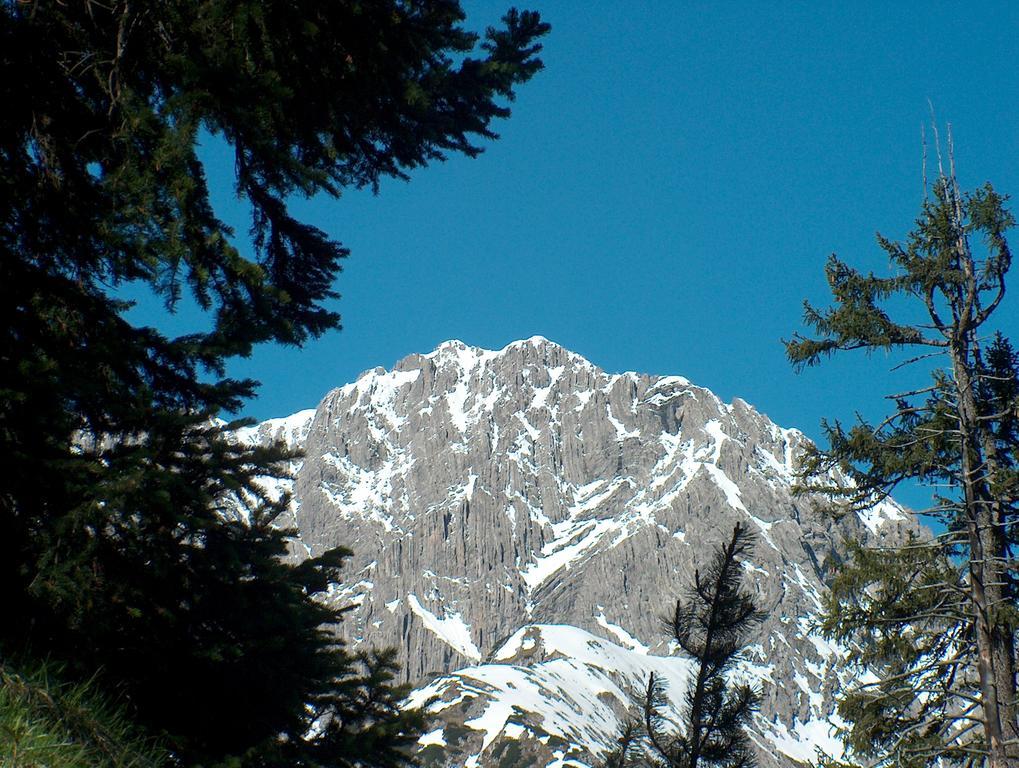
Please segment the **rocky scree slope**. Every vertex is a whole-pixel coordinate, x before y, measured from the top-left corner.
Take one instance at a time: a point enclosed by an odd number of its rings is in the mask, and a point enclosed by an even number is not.
[[[796,460],[807,441],[799,431],[780,428],[741,399],[729,404],[681,377],[607,373],[562,347],[537,336],[494,352],[447,341],[430,354],[406,357],[389,372],[379,367],[327,395],[317,408],[240,431],[245,441],[283,439],[306,450],[292,481],[278,484],[293,493],[292,513],[300,535],[298,554],[344,545],[354,550],[344,583],[336,585],[328,599],[353,608],[339,630],[351,646],[398,646],[405,676],[420,687],[411,699],[436,714],[436,728],[422,740],[422,759],[435,765],[591,765],[613,742],[626,704],[652,671],[665,678],[673,705],[680,706],[690,667],[663,633],[661,620],[693,573],[737,522],[748,523],[760,538],[746,577],[768,616],[739,673],[760,683],[764,702],[753,733],[764,768],[815,758],[815,747],[840,752],[831,731],[833,687],[846,679],[842,652],[811,632],[828,572],[838,561],[845,536],[895,543],[916,525],[891,501],[836,522],[823,514],[818,499],[791,496]]]

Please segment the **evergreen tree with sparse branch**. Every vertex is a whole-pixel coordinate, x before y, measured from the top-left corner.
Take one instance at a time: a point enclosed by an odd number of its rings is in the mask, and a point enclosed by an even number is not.
[[[651,673],[641,698],[639,719],[625,722],[618,741],[619,746],[605,760],[606,768],[626,768],[644,766],[655,768],[751,768],[756,764],[746,729],[759,704],[759,694],[748,684],[731,682],[729,675],[749,639],[749,633],[763,618],[753,599],[744,589],[742,562],[752,551],[756,539],[745,525],[736,524],[731,539],[719,546],[707,570],[695,570],[694,579],[666,622],[676,643],[695,663],[695,675],[686,693],[682,727],[679,731],[667,720],[665,691],[660,680]]]
[[[329,304],[346,247],[292,213],[291,199],[378,185],[454,153],[476,156],[519,87],[541,68],[539,39],[548,29],[536,13],[511,10],[482,36],[467,30],[457,0],[400,0],[315,2],[267,0],[75,0],[59,3],[0,0],[0,71],[5,88],[0,123],[0,583],[4,588],[0,661],[15,655],[59,660],[71,682],[87,679],[115,694],[146,735],[158,737],[179,764],[247,766],[395,765],[406,761],[421,714],[399,712],[391,655],[353,657],[336,639],[333,627],[342,614],[318,600],[338,576],[345,549],[322,552],[298,565],[288,559],[288,531],[279,527],[290,500],[266,493],[259,478],[284,475],[286,449],[238,444],[218,417],[236,412],[257,383],[225,376],[227,362],[265,342],[298,345],[340,324]],[[213,208],[198,143],[205,134],[219,138],[232,154],[234,191],[250,208],[251,247],[238,247]],[[124,287],[139,287],[172,312],[187,298],[206,314],[207,329],[177,337],[130,323]]]
[[[909,350],[909,363],[942,359],[928,383],[890,397],[895,410],[878,425],[861,421],[847,430],[840,423],[824,424],[829,448],[811,452],[804,465],[803,489],[830,495],[837,510],[862,509],[885,497],[902,481],[916,481],[938,488],[934,506],[925,512],[943,521],[945,533],[890,549],[868,550],[856,544],[834,578],[823,625],[824,633],[856,648],[853,661],[877,677],[844,693],[840,703],[850,754],[880,765],[986,764],[994,768],[1019,765],[1015,633],[1017,626],[1014,549],[1016,541],[1019,375],[1016,356],[1008,340],[989,325],[1004,296],[1011,255],[1005,234],[1015,221],[991,185],[963,195],[952,171],[940,175],[916,225],[903,245],[877,236],[896,271],[888,278],[861,273],[833,256],[825,269],[836,304],[825,311],[806,305],[805,322],[819,334],[817,338],[796,337],[786,344],[790,360],[800,369],[842,350]],[[894,302],[898,313],[914,311],[913,320],[895,320],[885,307]],[[832,482],[837,476],[848,476],[853,483]]]

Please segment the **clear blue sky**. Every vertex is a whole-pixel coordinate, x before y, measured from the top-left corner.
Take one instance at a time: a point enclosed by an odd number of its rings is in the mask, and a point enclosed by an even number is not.
[[[298,350],[265,347],[229,372],[262,380],[261,395],[245,412],[260,419],[314,406],[326,392],[376,365],[385,365],[453,338],[492,349],[533,334],[545,335],[609,370],[683,375],[726,398],[743,397],[780,423],[817,435],[821,417],[882,414],[881,394],[915,382],[920,373],[891,376],[886,359],[854,357],[795,375],[786,362],[780,340],[800,328],[802,299],[827,302],[822,263],[831,251],[856,264],[880,270],[887,262],[874,243],[875,230],[898,239],[911,227],[921,203],[921,123],[930,121],[928,98],[942,121],[952,122],[960,180],[967,189],[991,180],[999,191],[1019,194],[1019,4],[1009,3],[812,3],[536,2],[553,27],[544,55],[546,69],[522,89],[511,118],[496,127],[503,136],[475,160],[456,158],[416,173],[410,182],[385,182],[378,197],[366,192],[294,203],[297,211],[353,250],[337,283],[344,328]],[[229,162],[213,145],[205,152],[221,213],[245,232],[246,224],[229,191]],[[500,18],[505,2],[465,2],[470,26],[480,29]],[[1013,297],[999,314],[1003,331],[1019,331],[1019,302]]]

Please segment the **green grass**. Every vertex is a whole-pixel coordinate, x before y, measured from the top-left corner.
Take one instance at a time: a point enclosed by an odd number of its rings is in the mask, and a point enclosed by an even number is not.
[[[24,664],[16,667],[0,659],[0,765],[4,768],[157,768],[164,765],[162,753],[150,740],[145,739],[125,715],[89,683],[67,683],[59,680],[59,668],[50,664]]]

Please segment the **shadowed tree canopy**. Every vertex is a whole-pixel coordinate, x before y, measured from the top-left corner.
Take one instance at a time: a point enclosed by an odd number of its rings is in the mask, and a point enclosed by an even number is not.
[[[535,13],[508,12],[503,29],[489,29],[477,58],[478,36],[463,29],[459,2],[172,2],[150,3],[80,1],[60,4],[14,1],[1,3],[0,55],[5,75],[5,103],[0,125],[3,135],[4,253],[29,266],[97,287],[133,280],[146,281],[171,307],[185,289],[216,316],[214,332],[192,340],[188,351],[206,364],[265,340],[295,344],[335,326],[338,317],[324,308],[344,247],[288,213],[289,195],[339,194],[344,187],[374,186],[385,176],[405,177],[409,171],[454,151],[476,156],[478,138],[494,138],[490,120],[510,114],[497,98],[512,99],[514,87],[540,69],[535,39],[547,29]],[[201,129],[226,139],[234,155],[237,193],[251,203],[254,253],[242,254],[228,242],[229,229],[214,215],[196,148]]]
[[[335,642],[329,628],[341,615],[313,599],[336,577],[345,551],[324,552],[298,566],[286,561],[287,538],[280,524],[290,499],[265,492],[258,478],[282,473],[283,448],[251,448],[231,440],[216,415],[236,410],[256,384],[225,377],[225,361],[265,341],[296,345],[339,325],[327,304],[346,248],[289,211],[293,196],[340,195],[345,188],[372,187],[454,153],[476,156],[520,84],[540,70],[538,39],[548,30],[536,13],[511,11],[483,36],[467,31],[458,1],[315,2],[264,0],[3,2],[0,6],[0,63],[5,91],[0,119],[0,577],[5,593],[0,653],[36,654],[64,661],[71,677],[96,674],[186,764],[397,765],[420,721],[397,712],[391,655],[352,657]],[[251,204],[251,246],[240,250],[213,209],[197,148],[203,132],[220,138],[233,152],[236,194]],[[187,296],[208,314],[209,330],[176,338],[127,322],[117,290],[131,284],[144,286],[172,310]]]

